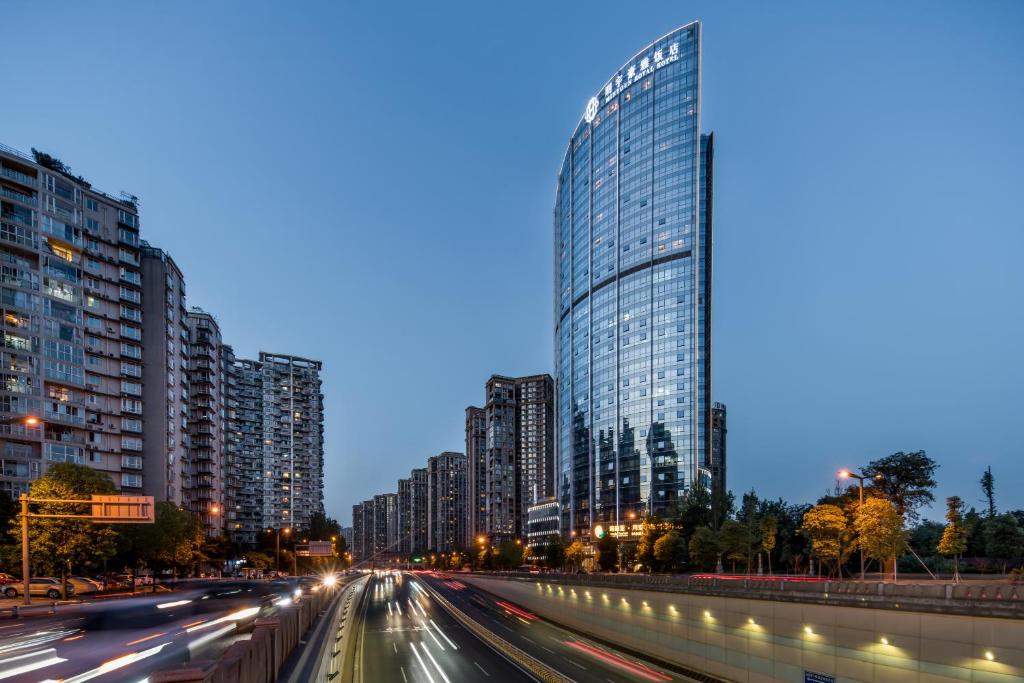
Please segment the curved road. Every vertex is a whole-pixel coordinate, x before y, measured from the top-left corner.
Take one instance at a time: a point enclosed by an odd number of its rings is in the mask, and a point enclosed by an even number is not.
[[[372,577],[367,585],[367,593],[355,664],[361,672],[364,683],[378,682],[397,683],[463,683],[469,681],[493,681],[497,683],[531,682],[535,679],[498,654],[466,630],[432,599],[419,582],[421,577],[410,574],[386,574]]]

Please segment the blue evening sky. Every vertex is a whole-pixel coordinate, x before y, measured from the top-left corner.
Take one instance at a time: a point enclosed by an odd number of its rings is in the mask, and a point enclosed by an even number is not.
[[[729,488],[811,502],[835,482],[834,472],[898,450],[925,449],[940,462],[938,497],[957,494],[976,505],[982,471],[992,465],[1000,507],[1024,507],[1024,342],[1024,78],[1024,4],[1017,2],[464,2],[303,2],[45,3],[17,0],[4,4],[0,143],[49,151],[109,193],[127,189],[140,197],[144,239],[169,251],[186,273],[189,303],[213,312],[240,356],[255,356],[262,349],[323,359],[327,420],[326,510],[347,523],[353,502],[387,490],[432,453],[464,449],[463,408],[481,401],[488,375],[552,372],[552,203],[563,148],[587,101],[621,63],[662,33],[696,18],[704,21],[704,128],[716,131],[714,396],[729,405]]]

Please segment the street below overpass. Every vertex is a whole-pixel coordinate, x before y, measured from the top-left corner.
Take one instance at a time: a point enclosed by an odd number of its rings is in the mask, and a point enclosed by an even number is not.
[[[539,679],[511,662],[468,630],[431,596],[430,590],[435,591],[476,624],[570,680],[580,683],[661,682],[690,679],[543,621],[519,606],[477,590],[448,575],[420,573],[376,575],[369,584],[357,659],[363,681],[400,681],[404,683],[460,683],[464,681],[534,681]]]

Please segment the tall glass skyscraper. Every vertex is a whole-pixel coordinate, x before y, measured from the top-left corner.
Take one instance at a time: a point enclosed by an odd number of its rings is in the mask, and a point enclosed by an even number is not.
[[[589,101],[569,143],[559,174],[554,219],[558,482],[563,532],[588,539],[595,525],[623,525],[646,514],[674,517],[680,500],[696,481],[710,487],[709,458],[711,418],[711,201],[712,135],[700,135],[701,26],[695,21],[656,40],[625,63]]]

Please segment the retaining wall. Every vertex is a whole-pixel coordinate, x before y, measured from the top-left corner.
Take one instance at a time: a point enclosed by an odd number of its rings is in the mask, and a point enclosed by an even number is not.
[[[514,602],[550,620],[624,648],[726,679],[748,683],[775,681],[803,683],[807,672],[834,676],[837,683],[952,683],[956,681],[1007,683],[1024,681],[1024,620],[848,606],[802,603],[738,597],[630,589],[529,579],[513,579],[461,574],[458,579]]]

